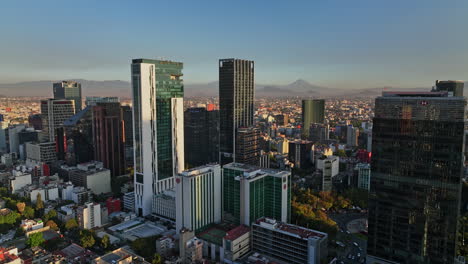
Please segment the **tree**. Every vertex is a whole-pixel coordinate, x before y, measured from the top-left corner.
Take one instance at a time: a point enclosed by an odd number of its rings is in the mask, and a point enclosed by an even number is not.
[[[16,205],[17,208],[19,213],[22,214],[23,214],[24,210],[25,210],[26,204],[23,202],[18,202]]]
[[[34,233],[29,236],[28,239],[26,243],[28,246],[33,247],[39,246],[45,242],[44,237],[43,239],[43,234],[40,232],[36,232],[38,233]]]
[[[341,149],[339,149],[335,154],[336,156],[343,157],[347,157],[345,150]]]
[[[22,227],[18,227],[16,230],[14,237],[16,238],[19,237],[23,236],[25,233]]]
[[[48,220],[46,223],[46,227],[47,226],[51,227],[49,228],[56,231],[59,229],[57,224],[52,220]]]
[[[95,240],[93,235],[91,231],[85,229],[80,231],[80,240],[81,246],[85,247],[83,248],[88,248],[92,247],[95,243]]]
[[[103,236],[101,242],[101,246],[105,249],[107,249],[109,247],[110,243],[110,239],[108,235],[107,234]]]
[[[69,230],[73,229],[78,227],[78,223],[77,223],[76,219],[72,218],[73,219],[69,219],[67,222],[66,220],[65,227],[68,231]]]
[[[35,211],[32,207],[28,206],[25,206],[24,212],[23,213],[23,217],[27,219],[30,219],[34,218],[35,212]]]
[[[44,202],[42,200],[41,194],[39,193],[37,194],[36,203],[36,210],[39,210],[44,208]]]
[[[155,253],[153,257],[152,264],[162,264],[162,258],[160,254],[156,253]]]
[[[51,219],[53,219],[57,217],[57,212],[53,209],[52,209],[49,211],[43,216],[43,220],[46,222]]]
[[[153,258],[155,253],[156,253],[156,250],[154,246],[147,246],[150,245],[155,245],[157,239],[161,237],[160,235],[155,235],[157,236],[153,236],[145,238],[139,238],[133,241],[131,245],[131,248],[139,255],[145,258],[145,259],[149,259]]]

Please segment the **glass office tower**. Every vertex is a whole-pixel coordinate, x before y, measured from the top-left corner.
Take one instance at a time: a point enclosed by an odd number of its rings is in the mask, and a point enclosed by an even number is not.
[[[80,83],[73,81],[61,81],[63,82],[55,83],[53,85],[54,99],[61,99],[72,100],[74,101],[75,109],[75,113],[77,113],[82,110],[82,96],[81,83]]]
[[[236,130],[240,127],[249,127],[253,125],[254,111],[254,61],[235,59],[221,59],[219,62],[219,88],[220,120],[220,164],[226,164],[235,160],[235,150]]]
[[[375,101],[375,117],[373,121],[372,166],[369,201],[368,256],[399,263],[423,263],[438,264],[454,262],[456,248],[457,220],[459,216],[464,158],[464,135],[466,99],[462,97],[452,97],[447,91],[422,93],[402,92],[385,93]]]
[[[135,205],[136,213],[140,215],[147,215],[151,213],[153,195],[174,187],[174,176],[184,170],[184,144],[183,95],[184,89],[182,77],[183,64],[179,62],[166,61],[160,60],[134,59],[131,66],[133,94],[133,110],[134,160],[135,182]]]
[[[308,139],[310,135],[310,126],[315,123],[324,124],[325,106],[325,99],[306,99],[302,101],[302,122],[303,120],[302,135],[303,139]]]

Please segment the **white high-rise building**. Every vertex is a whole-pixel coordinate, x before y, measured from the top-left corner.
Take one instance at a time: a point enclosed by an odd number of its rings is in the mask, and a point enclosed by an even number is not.
[[[183,87],[182,72],[183,64],[179,62],[165,61],[161,60],[133,59],[131,67],[133,98],[134,163],[135,179],[135,210],[138,215],[147,215],[152,213],[152,203],[154,195],[174,187],[174,176],[183,171],[184,167]]]
[[[100,204],[96,203],[87,203],[83,206],[81,206],[77,208],[77,215],[78,221],[80,228],[86,229],[90,229],[101,226],[101,208]]]
[[[213,223],[220,223],[222,215],[222,189],[221,166],[217,165],[207,165],[191,169],[183,172],[176,177],[176,231],[178,232],[184,228],[191,230],[196,231]]]

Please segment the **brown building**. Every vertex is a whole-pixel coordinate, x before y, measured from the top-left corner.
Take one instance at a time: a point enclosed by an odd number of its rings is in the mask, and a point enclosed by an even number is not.
[[[125,174],[126,165],[125,158],[125,141],[124,124],[122,118],[122,111],[119,103],[115,102],[108,102],[104,103],[98,103],[93,108],[93,139],[94,144],[95,160],[103,162],[104,168],[110,169],[112,176],[117,176]]]

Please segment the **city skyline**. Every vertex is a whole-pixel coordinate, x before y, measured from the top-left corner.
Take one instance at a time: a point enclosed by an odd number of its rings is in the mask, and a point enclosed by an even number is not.
[[[243,5],[232,4],[227,6],[216,2],[196,4],[185,2],[178,4],[160,4],[145,2],[140,5],[124,4],[110,7],[104,2],[93,4],[93,10],[89,10],[85,1],[69,5],[58,3],[30,3],[27,8],[14,3],[5,3],[1,21],[10,26],[3,32],[2,38],[6,40],[0,46],[7,51],[0,65],[0,83],[12,83],[32,80],[82,78],[92,80],[128,80],[128,63],[132,57],[162,57],[176,61],[184,61],[186,84],[204,83],[216,80],[216,64],[218,59],[232,57],[253,60],[257,63],[257,79],[259,83],[284,84],[300,78],[321,86],[349,89],[389,86],[402,87],[422,87],[428,79],[467,79],[468,66],[464,64],[468,55],[466,44],[468,37],[458,32],[463,32],[464,11],[468,7],[468,3],[462,1],[411,3],[400,1],[377,3],[373,1],[363,1],[359,3],[341,3],[340,8],[331,3],[299,3],[295,5],[272,3],[265,10],[262,3],[249,3],[249,10],[241,13]],[[153,33],[149,34],[139,26],[150,21],[149,14],[158,10],[178,10],[178,21],[171,19],[171,12],[159,12],[160,21],[165,21],[163,25],[152,29]],[[141,34],[149,35],[145,42],[136,41]],[[156,36],[166,34],[172,41],[162,40]],[[69,15],[78,13],[79,19],[69,20]],[[435,19],[441,14],[451,14],[442,20]],[[21,55],[29,60],[17,60]]]

